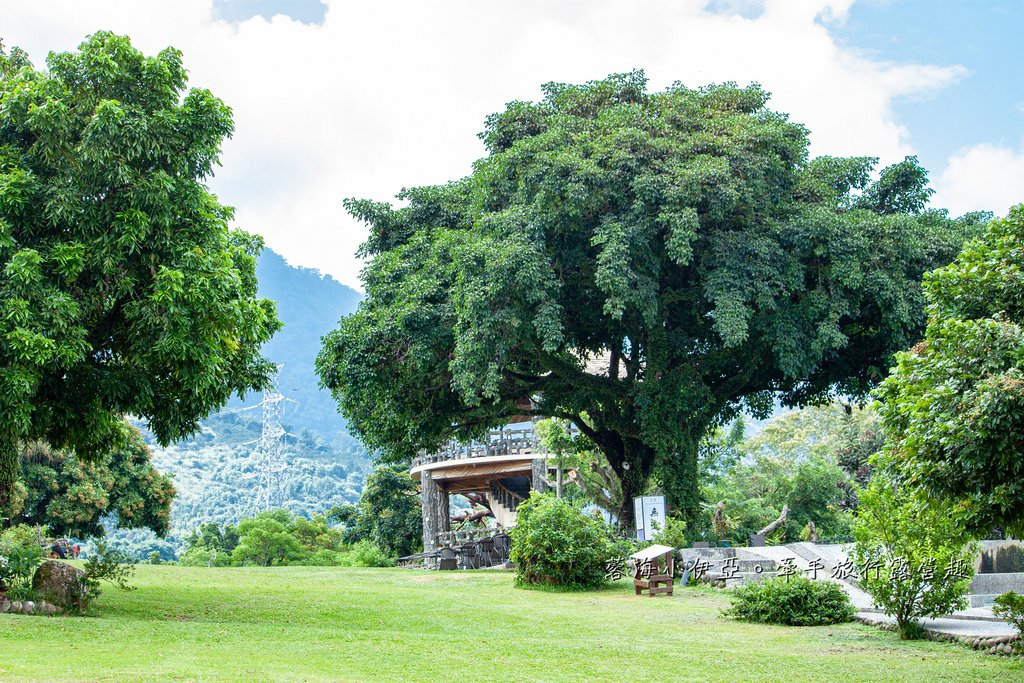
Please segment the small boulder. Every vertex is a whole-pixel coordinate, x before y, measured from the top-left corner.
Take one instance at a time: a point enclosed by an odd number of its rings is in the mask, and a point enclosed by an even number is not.
[[[19,601],[11,601],[10,613],[17,614],[21,613],[22,607],[22,603]]]
[[[35,603],[32,601],[24,601],[22,604],[22,614],[33,614],[35,611]]]
[[[47,601],[65,609],[81,607],[85,597],[84,572],[64,562],[48,560],[37,569],[33,578],[32,589]]]
[[[0,614],[6,613],[10,611],[11,607],[11,602],[5,597],[0,597]]]

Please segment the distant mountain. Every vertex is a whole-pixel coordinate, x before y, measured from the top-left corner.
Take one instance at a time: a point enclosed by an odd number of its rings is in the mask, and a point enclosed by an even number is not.
[[[354,311],[362,297],[358,292],[313,269],[291,266],[277,253],[266,249],[258,259],[257,268],[260,295],[277,302],[278,316],[285,326],[263,347],[264,355],[283,366],[277,381],[277,390],[296,403],[286,403],[283,420],[297,430],[310,430],[329,444],[349,446],[353,440],[345,430],[344,422],[330,393],[319,388],[315,368],[315,359],[320,349],[322,336],[336,327],[340,317]],[[259,403],[262,396],[250,395],[244,403],[236,400],[229,407],[251,406]]]
[[[319,388],[314,366],[322,336],[335,327],[342,316],[355,310],[361,294],[314,270],[288,265],[281,256],[267,249],[256,263],[261,295],[277,302],[278,317],[285,325],[263,349],[264,355],[282,365],[276,388],[287,398],[281,422],[287,433],[281,441],[287,467],[282,476],[284,495],[280,505],[307,516],[358,499],[371,466],[370,459],[359,442],[348,434],[332,396]],[[148,532],[118,531],[112,533],[111,544],[142,558],[154,549],[169,559],[193,529],[203,522],[237,522],[240,516],[253,514],[257,476],[254,454],[261,430],[261,395],[255,394],[243,401],[234,398],[224,410],[204,421],[201,434],[163,449],[157,446],[145,431],[157,470],[172,475],[178,493],[173,504],[171,539],[164,543]]]

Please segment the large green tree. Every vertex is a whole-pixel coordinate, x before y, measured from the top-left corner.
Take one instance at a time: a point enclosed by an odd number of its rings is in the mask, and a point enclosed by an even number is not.
[[[169,48],[150,58],[131,47],[129,39],[98,31],[73,52],[49,55],[46,71],[36,70],[21,50],[0,51],[0,501],[8,497],[17,471],[19,444],[40,438],[58,448],[73,447],[78,458],[96,458],[120,445],[124,413],[144,417],[162,445],[195,431],[199,420],[226,402],[232,393],[264,388],[273,367],[258,351],[279,325],[272,302],[256,297],[255,257],[262,246],[258,238],[227,226],[233,211],[219,204],[204,183],[218,160],[221,144],[233,129],[230,109],[205,89],[185,90],[186,74],[180,51]]]
[[[364,490],[357,504],[337,506],[326,513],[327,517],[341,523],[344,527],[343,540],[351,545],[367,539],[391,557],[406,556],[422,550],[422,516],[416,482],[404,469],[382,464],[367,479]]]
[[[924,341],[898,356],[895,371],[879,388],[880,410],[890,448],[900,464],[898,472],[903,482],[923,488],[928,494],[943,499],[974,532],[984,535],[999,527],[1016,535],[1024,532],[1024,311],[1024,205],[1014,207],[1006,218],[989,222],[983,236],[969,243],[954,263],[926,275],[925,282],[929,321]]]
[[[103,519],[114,514],[119,529],[148,528],[163,537],[169,530],[171,505],[175,492],[170,478],[159,473],[152,464],[148,447],[137,429],[125,424],[126,444],[92,461],[81,461],[74,453],[51,448],[41,441],[27,444],[21,454],[21,481],[16,484],[7,515],[13,524],[22,523],[48,528],[51,534],[84,538],[104,535]]]
[[[521,412],[520,399],[533,397],[532,414],[570,419],[602,450],[623,484],[625,523],[632,519],[630,500],[656,475],[672,503],[693,520],[699,509],[697,449],[704,434],[745,408],[764,413],[778,394],[789,405],[841,395],[861,395],[883,376],[892,354],[916,340],[925,322],[918,279],[928,268],[949,262],[959,250],[962,229],[940,212],[926,212],[927,176],[912,157],[885,170],[871,183],[875,158],[808,158],[806,129],[767,108],[767,92],[728,84],[692,89],[676,84],[661,92],[647,92],[644,74],[635,72],[581,85],[548,83],[540,102],[514,102],[488,119],[481,137],[488,152],[461,181],[403,190],[404,208],[363,200],[347,202],[348,211],[371,226],[362,254],[372,259],[364,272],[366,300],[326,338],[318,363],[323,384],[333,391],[350,425],[371,446],[398,460],[451,437],[471,438]]]

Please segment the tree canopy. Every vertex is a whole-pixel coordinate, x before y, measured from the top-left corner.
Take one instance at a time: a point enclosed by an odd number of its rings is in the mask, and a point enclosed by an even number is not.
[[[92,461],[82,461],[73,453],[50,448],[48,444],[37,442],[27,444],[20,455],[21,481],[16,483],[7,514],[12,523],[23,523],[48,528],[51,534],[83,538],[104,536],[103,519],[113,514],[120,529],[149,528],[161,537],[169,531],[171,506],[175,491],[170,478],[159,473],[151,463],[149,450],[138,430],[126,424],[127,437],[124,445]]]
[[[344,528],[342,539],[345,543],[352,544],[368,541],[393,558],[409,555],[422,550],[422,517],[416,482],[408,473],[387,465],[381,465],[368,478],[363,492],[358,504],[336,506],[326,513],[327,517],[340,523]]]
[[[872,183],[876,158],[808,158],[808,130],[767,107],[769,95],[758,86],[714,85],[693,90],[677,83],[661,92],[648,92],[642,71],[579,85],[548,83],[540,102],[515,102],[488,118],[481,137],[489,153],[475,163],[471,176],[443,185],[402,190],[403,207],[351,199],[346,208],[371,227],[361,253],[371,259],[363,274],[367,298],[327,336],[317,364],[323,384],[332,390],[351,427],[372,447],[397,460],[440,445],[446,437],[471,438],[523,411],[517,402],[530,396],[534,415],[571,419],[602,450],[623,484],[625,524],[632,518],[630,500],[655,476],[673,504],[691,520],[699,513],[697,448],[706,432],[745,409],[764,415],[776,396],[792,406],[840,395],[861,396],[883,377],[893,354],[917,340],[925,322],[919,279],[925,271],[954,259],[969,221],[953,222],[943,212],[923,210],[930,192],[925,172],[913,157],[883,170]]]
[[[221,143],[233,130],[230,108],[205,89],[185,90],[186,73],[180,52],[170,47],[149,58],[133,48],[127,38],[100,31],[83,42],[78,51],[49,55],[46,72],[33,68],[22,50],[0,51],[0,469],[0,501],[9,495],[17,470],[18,443],[41,439],[58,448],[73,447],[79,459],[100,457],[121,443],[123,414],[144,417],[162,445],[196,431],[199,420],[226,402],[232,393],[264,388],[274,367],[258,351],[279,325],[272,302],[256,297],[255,258],[262,245],[258,238],[228,226],[233,210],[220,204],[203,183],[218,162]]]
[[[956,261],[925,276],[929,322],[924,340],[906,353],[899,354],[893,374],[879,387],[880,411],[886,429],[887,447],[898,464],[901,479],[951,503],[967,526],[978,534],[987,534],[997,527],[1018,535],[1024,530],[1024,369],[1024,205],[1014,207],[1006,218],[989,222],[983,235],[967,244]]]

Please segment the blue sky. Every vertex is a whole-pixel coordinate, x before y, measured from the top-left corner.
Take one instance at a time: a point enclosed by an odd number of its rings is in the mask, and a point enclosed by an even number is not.
[[[228,21],[237,22],[243,21],[258,15],[270,19],[277,14],[283,14],[300,21],[307,23],[321,23],[324,19],[327,7],[318,0],[214,0],[214,7],[217,14],[222,18]]]
[[[964,65],[970,72],[961,81],[921,101],[902,99],[895,102],[896,113],[910,131],[910,140],[926,169],[941,169],[950,155],[964,147],[984,142],[1019,147],[1024,129],[1024,49],[1021,44],[1024,27],[1024,2],[1017,0],[863,0],[853,5],[847,18],[834,32],[842,43],[885,60]]]
[[[259,234],[291,263],[319,269],[359,288],[357,248],[367,231],[341,209],[346,196],[390,200],[403,187],[445,182],[463,176],[485,151],[476,136],[486,116],[514,99],[538,99],[544,81],[580,82],[641,67],[657,90],[678,80],[692,87],[720,81],[759,82],[774,95],[769,105],[809,127],[812,155],[878,156],[885,165],[916,153],[929,172],[936,192],[932,202],[956,215],[985,208],[1000,214],[1024,199],[1024,50],[1017,34],[1024,25],[1024,0],[566,0],[481,1],[477,0],[174,0],[47,0],[0,0],[4,43],[23,47],[40,66],[49,51],[72,50],[90,33],[103,28],[128,35],[139,49],[152,55],[170,44],[182,50],[192,86],[208,88],[233,108],[236,129],[211,186],[223,201],[235,207],[238,225]]]

